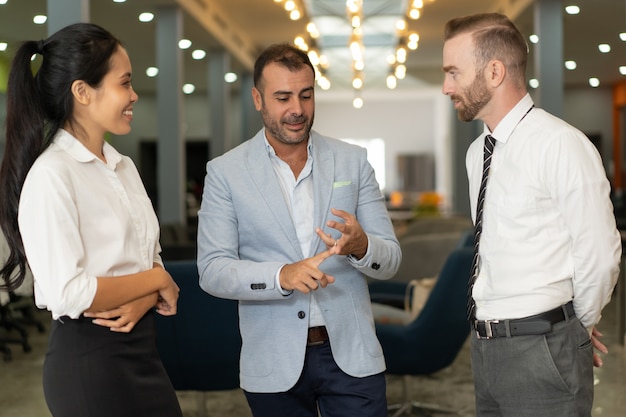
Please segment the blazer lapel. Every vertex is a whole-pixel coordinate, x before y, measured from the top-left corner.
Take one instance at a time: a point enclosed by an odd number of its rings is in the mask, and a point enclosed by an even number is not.
[[[311,135],[311,140],[313,140],[313,165],[314,203],[314,224],[319,227],[326,233],[333,233],[332,229],[326,228],[326,222],[330,214],[330,204],[333,188],[333,180],[335,176],[335,165],[334,156],[323,137],[312,130]],[[308,256],[312,256],[321,250],[323,245],[320,238],[316,236],[315,240],[311,246],[311,252]]]
[[[290,245],[295,252],[294,259],[303,259],[303,254],[298,239],[290,212],[287,206],[280,186],[277,179],[265,145],[264,131],[262,130],[251,139],[251,144],[250,151],[247,157],[247,168],[253,181],[262,194],[265,203],[274,217],[277,227],[286,237],[285,241],[290,243]]]

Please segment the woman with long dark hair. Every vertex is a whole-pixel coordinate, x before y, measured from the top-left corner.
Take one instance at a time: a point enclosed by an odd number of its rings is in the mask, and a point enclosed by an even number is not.
[[[6,143],[0,174],[0,224],[10,247],[10,256],[0,271],[2,289],[11,290],[20,285],[28,264],[34,276],[34,293],[37,306],[49,310],[53,319],[43,373],[44,394],[52,415],[65,417],[182,416],[176,396],[156,350],[153,310],[164,315],[175,315],[179,289],[161,264],[158,221],[134,164],[105,141],[105,134],[127,135],[133,116],[133,105],[138,98],[131,85],[132,70],[129,57],[121,42],[106,30],[94,24],[80,23],[63,28],[45,40],[23,42],[11,64],[7,95]],[[36,54],[42,59],[39,69],[33,72],[31,57]]]

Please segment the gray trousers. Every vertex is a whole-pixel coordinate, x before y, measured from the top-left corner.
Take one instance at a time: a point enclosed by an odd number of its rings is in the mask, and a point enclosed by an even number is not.
[[[504,337],[485,340],[477,339],[475,333],[471,332],[471,356],[475,387],[476,417],[590,417],[593,400],[593,349],[589,335],[578,319],[574,317],[566,321],[554,325],[551,332],[543,335]]]

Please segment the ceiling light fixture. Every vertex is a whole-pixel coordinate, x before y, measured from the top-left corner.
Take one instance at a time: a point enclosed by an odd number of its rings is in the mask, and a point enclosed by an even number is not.
[[[154,14],[149,12],[143,12],[138,16],[139,21],[144,23],[151,22],[154,18]]]
[[[565,68],[569,70],[573,70],[576,69],[577,65],[577,63],[576,62],[572,60],[567,60],[569,61],[565,61],[564,66],[565,64]]]

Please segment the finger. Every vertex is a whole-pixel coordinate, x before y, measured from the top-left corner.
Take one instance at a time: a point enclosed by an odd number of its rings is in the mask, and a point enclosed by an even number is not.
[[[319,266],[323,261],[336,254],[336,247],[334,246],[324,251],[317,254],[311,258],[316,266]]]
[[[349,220],[352,215],[346,211],[334,208],[331,208],[331,213],[336,216],[346,221]]]
[[[325,244],[330,247],[334,246],[335,239],[329,234],[323,232],[320,228],[316,228],[315,231],[316,233],[320,238],[323,242]]]
[[[108,327],[110,328],[123,326],[123,323],[121,322],[121,318],[114,320],[100,319],[96,319],[92,320],[92,323],[103,327]]]
[[[114,332],[123,333],[129,333],[134,327],[135,323],[131,322],[121,327],[111,327],[110,330]]]
[[[595,353],[594,352],[593,359],[593,363],[594,367],[598,367],[598,368],[603,366],[603,362],[599,355]]]

